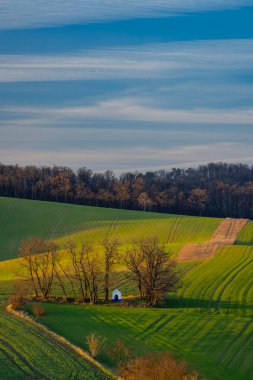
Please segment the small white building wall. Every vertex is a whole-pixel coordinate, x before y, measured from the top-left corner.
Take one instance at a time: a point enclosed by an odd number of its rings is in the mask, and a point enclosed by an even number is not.
[[[118,299],[121,300],[122,298],[122,293],[117,289],[115,289],[112,293],[112,300],[114,300],[116,295],[117,297],[118,295]]]

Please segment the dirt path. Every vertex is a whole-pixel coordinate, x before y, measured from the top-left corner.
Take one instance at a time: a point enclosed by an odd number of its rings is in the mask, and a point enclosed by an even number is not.
[[[243,227],[247,224],[248,220],[246,219],[237,219],[225,218],[221,223],[214,233],[211,239],[204,243],[196,243],[188,244],[183,247],[179,253],[178,258],[179,261],[188,260],[201,259],[205,259],[211,257],[217,251],[220,246],[228,245],[232,245],[235,243],[239,233]]]

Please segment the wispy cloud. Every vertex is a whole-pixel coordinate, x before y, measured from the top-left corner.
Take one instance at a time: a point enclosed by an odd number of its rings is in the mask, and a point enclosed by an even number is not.
[[[80,52],[75,54],[43,56],[35,55],[0,55],[0,82],[30,81],[89,80],[123,79],[136,78],[140,79],[188,77],[192,75],[196,77],[211,76],[213,72],[223,71],[234,72],[238,70],[251,70],[253,65],[253,40],[239,40],[221,41],[202,41],[158,44],[138,47],[132,47]]]
[[[167,68],[168,64],[152,59],[146,62],[142,59],[138,60],[138,53],[128,58],[121,56],[121,53],[126,54],[120,51],[102,52],[93,55],[85,53],[71,56],[28,56],[14,55],[0,56],[0,82],[31,81],[47,81],[70,80],[86,80],[132,78],[146,78],[153,73],[153,77],[157,77],[163,68]]]
[[[0,57],[0,161],[7,163],[65,165],[75,168],[85,165],[97,170],[112,168],[118,172],[137,169],[144,170],[167,168],[174,166],[192,166],[215,160],[253,162],[252,146],[253,142],[253,84],[252,79],[253,57],[253,39],[228,39],[234,37],[251,37],[251,33],[231,31],[237,12],[223,12],[205,15],[156,21],[147,20],[109,24],[114,20],[141,18],[155,18],[236,8],[253,5],[253,0],[53,0],[0,0],[0,35],[4,37]],[[43,29],[48,26],[74,25],[78,23],[94,23],[94,25],[78,27]],[[143,39],[138,30],[141,24],[150,29]],[[239,12],[238,31],[244,16],[248,21],[246,9]],[[38,31],[5,30],[15,28],[43,28]],[[212,23],[217,18],[221,26],[214,32]],[[87,44],[91,31],[95,31],[93,39]],[[39,43],[48,40],[42,52]],[[209,20],[203,31],[203,20]],[[156,25],[159,30],[155,32],[151,25]],[[203,38],[217,38],[217,40],[203,40]],[[94,39],[99,39],[99,44],[93,44]],[[168,26],[164,37],[163,29]],[[230,22],[225,21],[228,14]],[[65,37],[69,40],[65,46]],[[187,34],[191,28],[193,33]]]
[[[101,170],[112,169],[119,173],[129,170],[139,170],[143,171],[148,170],[168,169],[172,167],[184,167],[195,166],[212,161],[247,162],[252,162],[253,156],[251,146],[237,143],[219,143],[215,144],[211,144],[184,146],[177,147],[169,149],[152,149],[145,147],[112,148],[86,149],[81,150],[64,148],[60,150],[51,149],[46,151],[29,149],[17,149],[13,152],[6,149],[1,149],[0,154],[0,162],[9,163],[31,164],[44,165],[71,165],[75,169],[84,165],[92,168],[97,171]]]
[[[29,126],[25,120],[22,124],[19,119],[16,124],[14,122],[10,122],[7,127],[0,127],[1,141],[0,148],[9,147],[14,145],[21,146],[28,146],[31,144],[34,148],[38,148],[42,147],[46,148],[53,145],[58,149],[65,146],[81,146],[85,148],[89,147],[100,146],[116,147],[123,146],[136,146],[145,145],[151,149],[155,146],[160,147],[163,145],[180,145],[185,139],[189,145],[193,143],[201,145],[205,139],[212,143],[217,141],[217,131],[211,129],[207,130],[203,129],[203,134],[201,135],[198,129],[185,127],[175,128],[170,127],[163,130],[160,125],[155,128],[145,129],[137,123],[134,127],[130,125],[123,128],[118,128],[116,123],[114,127],[85,127],[83,126],[67,128],[60,126],[47,128],[43,126]],[[240,134],[238,130],[230,131],[230,142],[236,142],[240,141]],[[227,129],[223,128],[219,134],[219,140],[223,142],[227,140]],[[249,138],[243,139],[243,141],[249,142]]]
[[[13,116],[16,114],[17,124],[25,125],[27,122],[31,125],[49,125],[55,123],[63,125],[72,121],[87,123],[93,119],[100,120],[122,121],[122,120],[171,124],[172,123],[195,124],[246,125],[253,125],[253,107],[233,109],[211,109],[213,108],[205,109],[198,108],[188,109],[181,109],[159,108],[150,105],[153,99],[121,98],[123,99],[113,99],[100,102],[92,106],[56,108],[44,107],[37,108],[13,107],[4,108],[0,109],[3,112]],[[13,121],[1,121],[2,126],[9,124],[15,125],[15,117]],[[31,122],[29,122],[29,117],[31,118]]]
[[[113,169],[118,173],[128,170],[157,170],[162,168],[167,169],[174,166],[184,167],[193,166],[211,161],[245,162],[249,163],[253,162],[252,148],[251,125],[232,126],[228,124],[219,126],[215,125],[200,124],[198,128],[190,124],[177,126],[173,123],[167,124],[165,129],[161,123],[153,123],[153,128],[149,121],[140,125],[140,121],[136,121],[133,125],[123,128],[122,123],[109,121],[114,127],[98,127],[104,121],[98,122],[96,128],[89,127],[89,121],[80,123],[79,127],[75,127],[75,123],[69,121],[67,110],[56,110],[57,114],[61,120],[66,122],[66,126],[50,126],[50,110],[34,108],[32,112],[33,122],[37,119],[39,125],[28,126],[27,119],[22,121],[19,117],[16,123],[12,120],[6,127],[4,121],[0,129],[0,162],[11,163],[46,165],[63,165],[70,166],[75,169],[84,165],[99,170]],[[48,123],[46,127],[43,123],[42,114],[47,115]],[[25,109],[26,117],[31,110]],[[15,110],[20,113],[20,108]]]
[[[133,18],[162,17],[171,16],[176,14],[192,12],[200,12],[221,9],[236,8],[253,4],[253,0],[179,0],[144,0],[91,0],[75,0],[71,1],[67,0],[56,0],[52,1],[46,0],[2,0],[0,4],[0,28],[3,29],[32,27],[51,26],[77,23],[84,22],[94,22],[106,20],[113,20]]]

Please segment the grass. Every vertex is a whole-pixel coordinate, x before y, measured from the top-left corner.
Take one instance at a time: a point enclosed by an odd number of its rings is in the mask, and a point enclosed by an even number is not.
[[[249,221],[241,231],[238,237],[236,244],[239,245],[253,245],[253,221]]]
[[[85,230],[92,240],[101,241],[106,235],[111,225],[114,224],[110,230],[110,237],[119,239],[123,245],[151,234],[156,235],[164,242],[171,245],[171,249],[176,252],[185,242],[201,242],[209,239],[221,221],[221,219],[203,218],[152,213],[137,211],[133,211],[84,206],[56,203],[7,198],[0,197],[0,226],[1,230],[0,239],[0,261],[11,259],[17,257],[18,251],[21,241],[29,237],[34,236],[55,240],[62,244],[68,239],[80,240]]]
[[[41,318],[42,322],[51,329],[63,335],[80,346],[86,349],[85,337],[93,331],[106,337],[108,350],[112,347],[115,342],[120,339],[137,354],[141,355],[145,352],[164,351],[172,351],[178,356],[188,361],[191,365],[201,371],[208,379],[217,380],[251,380],[253,375],[252,357],[253,353],[253,319],[243,319],[237,320],[229,317],[207,312],[189,311],[182,309],[145,309],[105,307],[101,306],[91,307],[68,305],[59,305],[47,304],[45,306],[48,312],[47,316]],[[100,354],[100,359],[108,363],[112,364],[107,354]]]
[[[166,245],[166,249],[176,255],[180,248],[187,242],[201,242],[209,239],[221,221],[220,219],[180,216],[134,211],[120,210],[46,202],[7,198],[0,197],[0,226],[1,230],[0,239],[0,280],[11,280],[17,277],[20,267],[17,257],[21,241],[31,236],[38,236],[55,240],[62,248],[69,238],[79,243],[85,234],[93,241],[100,242],[109,231],[110,238],[119,240],[123,251],[135,240],[156,234]],[[124,289],[131,290],[131,285],[124,284]]]
[[[35,327],[0,311],[0,322],[1,326],[0,339],[0,360],[1,364],[0,371],[0,378],[5,380],[22,379],[54,379],[65,380],[73,379],[98,380],[107,378],[101,372],[95,369],[89,364],[81,358],[54,342],[50,340]]]
[[[167,218],[163,219],[154,219],[126,220],[119,221],[116,226],[110,230],[110,239],[118,239],[123,246],[137,240],[151,236],[158,236],[161,242],[167,245],[173,252],[177,252],[183,245],[189,242],[202,242],[209,239],[221,221],[220,219],[202,218],[197,217],[177,216],[167,215]],[[91,226],[89,230],[85,232],[91,241],[102,241],[109,229],[107,221],[98,227]],[[69,238],[79,243],[83,237],[83,232],[65,236],[57,241],[62,246]]]
[[[184,285],[177,295],[171,296],[168,301],[168,308],[151,309],[123,308],[100,306],[91,307],[87,306],[59,305],[45,304],[48,313],[42,320],[49,328],[65,336],[72,341],[86,349],[85,336],[92,332],[105,336],[110,345],[114,344],[116,340],[121,339],[137,354],[143,354],[144,352],[169,350],[187,361],[194,367],[200,370],[208,379],[217,380],[251,380],[253,376],[252,356],[253,352],[253,247],[231,246],[221,248],[217,254],[211,259],[198,264],[194,263],[183,264],[188,271],[184,279]],[[112,365],[107,354],[101,354],[100,359]]]
[[[12,291],[12,281],[0,281],[0,378],[2,380],[23,380],[27,379],[50,380],[48,379],[61,380],[79,379],[88,380],[108,380],[108,377],[96,369],[82,358],[69,351],[68,349],[61,346],[51,340],[36,327],[5,312],[4,308]]]
[[[243,316],[253,316],[253,280],[252,276],[253,270],[253,248],[246,246],[228,246],[220,249],[213,259],[206,261],[190,270],[184,278],[184,286],[180,291],[175,299],[178,307],[195,308],[217,311],[228,315]]]
[[[86,350],[85,336],[93,332],[107,337],[107,346],[113,345],[116,340],[121,339],[137,354],[153,351],[173,351],[179,358],[184,359],[193,367],[201,371],[207,380],[251,380],[253,376],[253,278],[253,237],[253,222],[249,222],[239,235],[237,245],[220,248],[213,258],[202,262],[192,261],[179,264],[186,273],[183,282],[183,286],[176,295],[169,295],[168,308],[146,309],[113,307],[107,306],[89,306],[44,304],[48,312],[41,320],[48,327]],[[175,255],[184,244],[191,242],[201,242],[209,240],[222,219],[188,217],[62,204],[4,198],[0,198],[0,289],[0,379],[46,378],[51,379],[103,379],[102,375],[80,358],[53,343],[34,327],[30,327],[23,321],[17,320],[3,311],[12,287],[12,280],[17,274],[18,260],[11,259],[16,257],[20,241],[31,236],[39,236],[57,241],[62,247],[68,238],[80,242],[84,233],[97,242],[103,239],[111,226],[110,237],[119,239],[123,250],[136,239],[150,235],[157,235]],[[125,295],[133,291],[132,284],[122,281],[121,289]],[[99,358],[109,365],[115,365],[105,351]],[[119,280],[123,274],[118,272]]]

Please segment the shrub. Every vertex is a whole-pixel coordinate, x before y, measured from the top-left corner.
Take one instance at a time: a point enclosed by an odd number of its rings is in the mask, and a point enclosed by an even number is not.
[[[198,380],[198,373],[190,373],[185,363],[179,362],[169,353],[165,352],[166,353],[154,354],[148,354],[143,357],[136,358],[129,362],[126,366],[121,372],[121,378],[125,380],[179,380]]]
[[[9,305],[11,305],[14,310],[22,310],[25,306],[27,303],[27,301],[25,297],[21,294],[13,294],[9,299]]]
[[[105,342],[105,337],[99,336],[94,333],[91,333],[90,335],[86,337],[86,341],[90,353],[93,358],[96,358],[99,353],[103,350]]]
[[[33,303],[32,306],[32,312],[35,317],[36,322],[37,321],[39,317],[46,315],[46,311],[45,310],[42,306],[41,304],[37,303]]]
[[[114,343],[113,346],[108,348],[107,350],[107,354],[113,361],[117,363],[117,365],[119,372],[122,372],[126,367],[128,362],[132,360],[133,360],[133,354],[129,348],[125,345],[123,341],[119,340]]]

